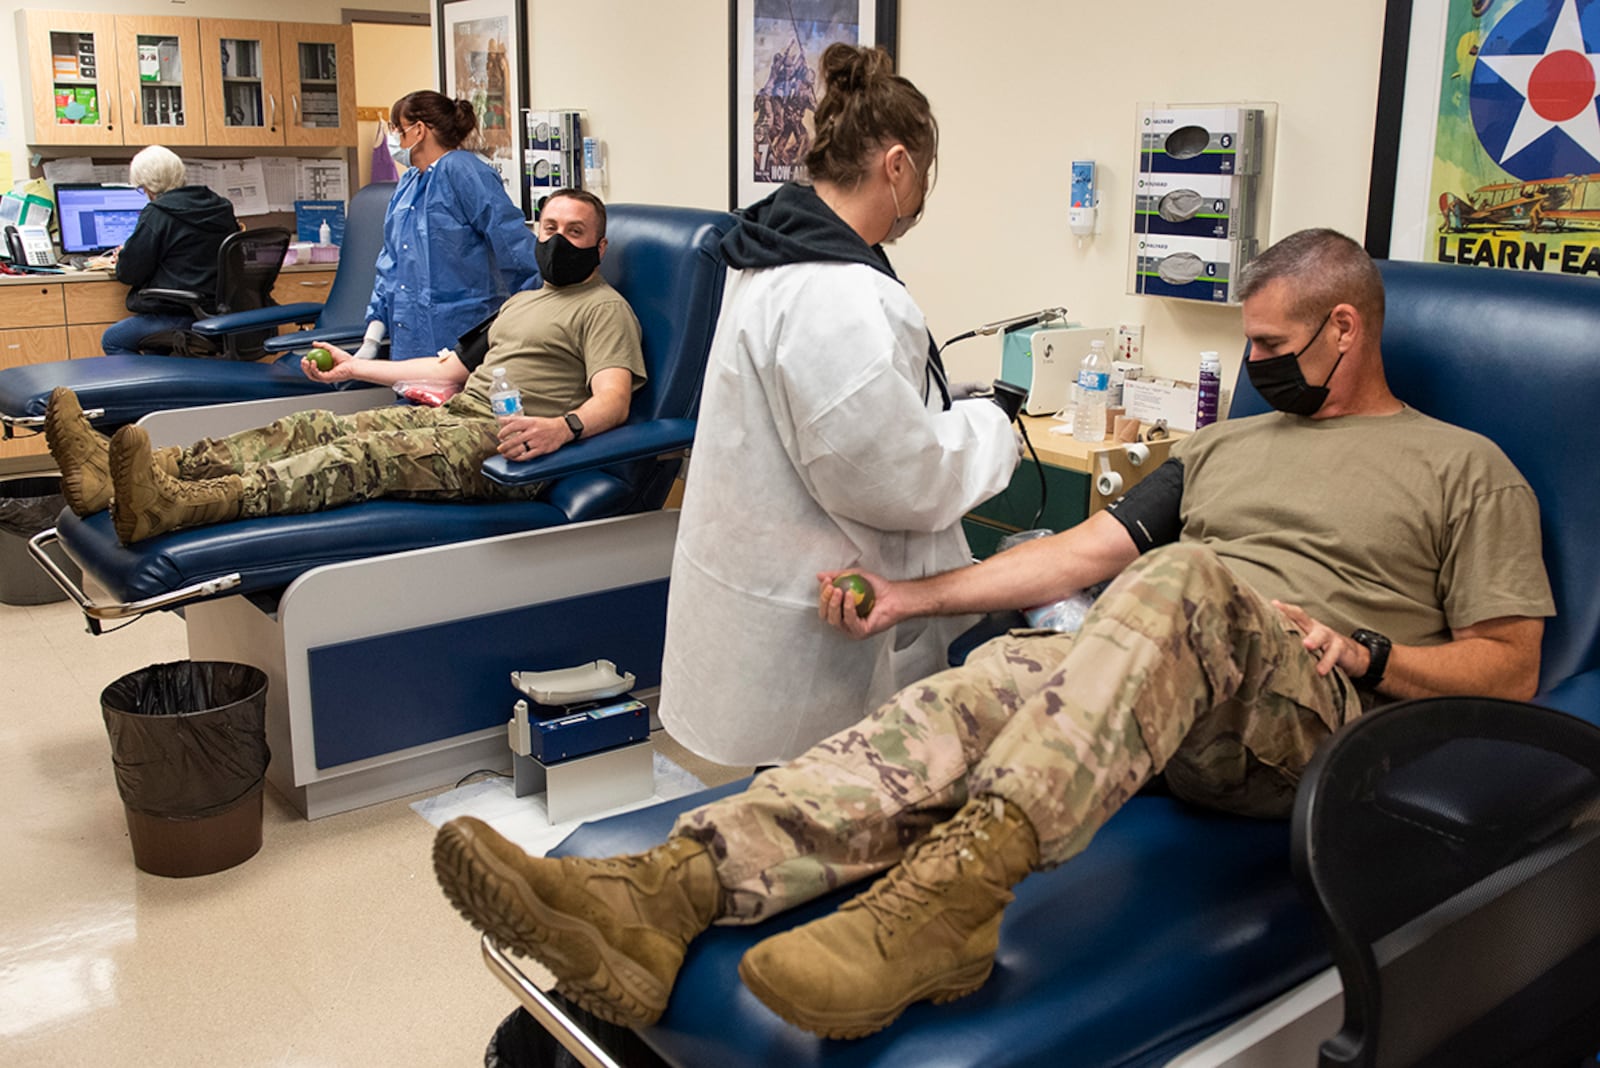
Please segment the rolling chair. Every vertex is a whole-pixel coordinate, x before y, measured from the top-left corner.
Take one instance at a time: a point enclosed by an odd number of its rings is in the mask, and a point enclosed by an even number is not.
[[[196,332],[206,337],[222,337],[234,332],[270,327],[274,333],[279,326],[291,323],[310,323],[312,328],[285,335],[269,335],[263,346],[267,353],[301,353],[318,340],[342,346],[359,341],[364,332],[366,309],[371,297],[376,271],[376,263],[384,241],[384,217],[397,183],[376,181],[360,189],[350,201],[338,267],[325,302],[297,302],[236,315],[219,316],[196,326]]]
[[[145,296],[188,307],[198,324],[215,316],[274,308],[272,293],[291,239],[289,231],[274,226],[231,233],[219,247],[216,291],[210,294],[192,290],[149,288],[142,291]],[[157,331],[140,340],[140,353],[256,361],[264,355],[263,342],[276,331],[270,328],[213,335],[190,326],[186,329]]]
[[[1317,910],[1344,986],[1344,1024],[1320,1049],[1320,1068],[1406,1068],[1592,1064],[1600,1043],[1600,763],[1600,729],[1574,716],[1518,702],[1475,698],[1434,698],[1395,705],[1343,727],[1310,764],[1297,795],[1292,830],[1293,872]]]

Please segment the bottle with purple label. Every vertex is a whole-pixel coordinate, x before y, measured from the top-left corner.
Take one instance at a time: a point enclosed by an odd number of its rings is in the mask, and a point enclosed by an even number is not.
[[[1220,361],[1215,351],[1206,351],[1201,353],[1200,369],[1198,379],[1196,423],[1197,430],[1216,422],[1218,417],[1221,369]]]

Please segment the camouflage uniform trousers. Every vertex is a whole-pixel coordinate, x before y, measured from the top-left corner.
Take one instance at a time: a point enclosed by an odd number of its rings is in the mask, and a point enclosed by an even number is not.
[[[184,479],[204,479],[239,473],[244,481],[243,514],[248,517],[315,512],[375,498],[392,497],[427,500],[524,499],[537,495],[538,486],[512,490],[492,483],[479,472],[482,462],[496,452],[498,423],[484,407],[458,396],[442,407],[387,406],[343,416],[324,411],[306,411],[222,439],[205,439],[181,453],[177,468]]]
[[[1235,579],[1212,551],[1176,544],[1150,552],[1130,566],[1102,595],[1075,636],[1019,630],[976,649],[965,664],[910,685],[860,723],[825,739],[791,764],[759,774],[748,790],[681,815],[673,831],[708,843],[729,898],[725,923],[751,923],[889,867],[915,842],[974,796],[999,794],[1027,814],[1039,837],[1042,866],[1059,865],[1084,849],[1098,829],[1158,771],[1176,796],[1209,807],[1256,817],[1287,816],[1301,772],[1320,742],[1363,708],[1349,680],[1338,671],[1320,677],[1299,636],[1268,601]]]

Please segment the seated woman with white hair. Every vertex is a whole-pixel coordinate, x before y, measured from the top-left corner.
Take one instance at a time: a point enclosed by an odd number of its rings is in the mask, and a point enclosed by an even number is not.
[[[105,354],[140,352],[140,341],[156,333],[187,328],[195,319],[186,307],[170,304],[143,294],[145,288],[176,289],[212,293],[217,285],[218,252],[224,238],[240,229],[230,202],[205,186],[186,184],[185,166],[178,156],[163,146],[149,146],[135,155],[130,164],[130,183],[144,190],[150,200],[125,243],[114,252],[116,278],[131,288],[125,304],[133,315],[110,326],[101,337]]]

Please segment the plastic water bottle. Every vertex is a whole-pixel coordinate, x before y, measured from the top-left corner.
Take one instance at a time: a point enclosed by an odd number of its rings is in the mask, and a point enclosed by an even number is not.
[[[1075,392],[1075,411],[1073,423],[1073,436],[1075,440],[1099,445],[1106,436],[1106,414],[1111,366],[1102,340],[1093,340],[1088,353],[1081,362]]]
[[[325,220],[320,223],[318,234],[318,244],[324,246],[331,245],[331,229],[328,222]]]
[[[498,367],[493,370],[493,377],[489,393],[489,401],[492,412],[498,419],[522,414],[522,402],[519,388],[507,381],[505,367]]]
[[[1201,355],[1197,395],[1196,429],[1203,428],[1216,422],[1218,417],[1221,367],[1218,355],[1215,351],[1203,351]]]

